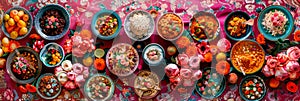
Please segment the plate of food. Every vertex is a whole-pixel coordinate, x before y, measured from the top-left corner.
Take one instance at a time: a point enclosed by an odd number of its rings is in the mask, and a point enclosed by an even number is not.
[[[155,23],[153,18],[150,13],[147,12],[142,10],[137,10],[133,11],[126,16],[125,21],[124,29],[128,37],[135,41],[143,41],[148,39],[152,35],[154,31]]]
[[[266,8],[261,12],[258,18],[257,25],[260,32],[261,33],[263,34],[265,38],[272,41],[276,41],[279,39],[284,39],[288,37],[293,31],[294,25],[294,20],[292,15],[285,7],[281,6],[274,5]]]
[[[143,59],[145,62],[146,63],[150,66],[156,66],[160,64],[164,59],[165,56],[165,52],[162,46],[156,43],[150,43],[152,44],[148,44],[144,49],[142,54],[143,58]]]
[[[6,12],[3,16],[3,21],[2,30],[7,37],[18,40],[25,38],[30,32],[32,28],[33,24],[33,20],[32,16],[29,11],[22,7],[16,6],[17,7],[13,7],[6,11]]]
[[[57,40],[61,38],[69,31],[70,23],[70,16],[68,12],[63,6],[56,4],[47,4],[47,5],[41,8],[38,12],[35,17],[34,24],[35,22],[35,28],[38,34],[43,38],[47,40]]]
[[[115,11],[104,9],[100,10],[102,11],[97,12],[94,16],[92,20],[91,27],[93,34],[99,38],[105,40],[110,40],[118,36],[119,33],[122,26],[122,21],[120,17]]]
[[[41,75],[38,80],[36,84],[37,91],[38,95],[44,99],[48,99],[48,100],[56,98],[61,92],[61,87],[62,87],[60,83],[54,74],[50,73],[46,73],[46,74]]]
[[[237,11],[230,13],[226,18],[224,23],[224,27],[227,37],[228,37],[233,40],[238,41],[246,39],[251,33],[252,28],[251,26],[246,24],[246,23],[250,18],[250,16],[246,13],[242,11]]]
[[[27,47],[21,47],[16,49],[11,53],[10,54],[7,59],[6,66],[7,73],[8,73],[11,79],[17,83],[22,84],[32,83],[33,81],[37,79],[41,72],[42,68],[42,64],[37,53],[31,48]]]
[[[200,11],[193,15],[193,17],[190,21],[189,30],[191,34],[194,39],[200,42],[203,41],[211,41],[215,39],[218,35],[220,30],[220,25],[219,21],[214,14],[208,12],[202,11]]]
[[[113,96],[114,92],[115,86],[113,82],[110,77],[109,77],[105,75],[100,74],[96,74],[94,75],[88,79],[84,86],[84,91],[86,96],[90,99],[94,101],[98,100],[103,101],[109,101],[112,96]]]
[[[182,18],[178,15],[174,13],[166,13],[162,15],[158,20],[156,24],[157,31],[159,35],[159,36],[166,40],[171,41],[173,41],[179,38],[182,34],[184,30],[184,24]]]
[[[219,97],[223,92],[225,90],[226,84],[225,77],[220,74],[218,74],[216,70],[213,68],[205,68],[203,72],[202,78],[197,81],[196,88],[197,93],[202,97],[207,99],[211,99]]]
[[[266,94],[267,91],[266,88],[265,84],[262,78],[259,77],[254,75],[249,75],[251,76],[248,76],[242,79],[242,80],[239,86],[239,91],[240,95],[244,100],[249,101],[259,101],[263,99]]]
[[[250,40],[245,40],[237,42],[234,46],[233,46],[230,54],[231,62],[234,68],[238,71],[244,74],[252,74],[260,70],[262,67],[264,63],[265,59],[265,53],[263,48],[257,42]]]
[[[135,92],[140,98],[145,99],[150,99],[154,97],[159,93],[161,89],[160,85],[160,81],[158,77],[155,73],[148,71],[142,71],[140,72],[139,72],[135,78],[134,83],[134,90]]]
[[[111,47],[107,53],[106,58],[106,64],[109,70],[114,74],[118,76],[128,76],[130,75],[136,70],[139,63],[139,57],[138,53],[135,49],[134,47],[129,44],[125,43],[118,43]]]
[[[48,67],[54,67],[59,66],[64,58],[65,54],[63,49],[59,44],[52,42],[53,43],[49,43],[44,46],[40,53],[40,58],[44,65]]]

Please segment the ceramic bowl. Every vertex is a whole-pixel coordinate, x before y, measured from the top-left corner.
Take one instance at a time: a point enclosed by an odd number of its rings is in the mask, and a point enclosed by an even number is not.
[[[239,88],[239,93],[242,99],[246,101],[261,101],[264,97],[265,96],[267,91],[266,88],[265,84],[263,80],[263,79],[258,76],[253,75],[249,75],[249,76],[244,77],[240,83]],[[247,89],[242,87],[244,86],[243,84],[248,80],[253,80],[256,79],[259,83],[260,81],[262,85],[261,89],[262,87],[262,90],[263,94],[262,92],[261,97],[255,99],[251,99],[251,96],[250,99],[246,97],[246,96],[243,92],[243,90]],[[251,91],[251,88],[250,89]]]
[[[27,14],[29,17],[28,23],[26,29],[27,27],[28,31],[25,35],[21,36],[19,36],[15,39],[18,40],[25,38],[31,31],[33,24],[33,18],[30,12],[24,8],[19,6],[14,6],[16,7],[13,7],[8,10],[7,10],[5,14],[10,14],[8,13],[12,10],[20,10],[24,11],[24,14]],[[2,26],[2,30],[7,37],[11,38],[10,33],[8,33],[5,27],[5,23],[3,21]],[[17,24],[16,22],[15,24]]]
[[[202,97],[208,99],[213,99],[219,97],[224,91],[226,87],[226,80],[224,76],[220,74],[218,74],[214,68],[205,68],[203,72],[202,78],[198,80],[196,85],[195,86],[197,87],[195,87],[198,94]],[[217,94],[211,94],[205,93],[205,94],[203,93],[207,91],[201,91],[201,87],[199,87],[199,83],[204,84],[203,82],[205,81],[202,81],[208,77],[211,77],[208,80],[208,81],[218,83],[219,85],[219,90],[215,93]],[[217,87],[205,87],[204,89],[208,91],[209,89],[212,93],[213,92],[212,89],[217,89]],[[210,71],[209,74],[205,75],[206,70],[207,71]],[[215,78],[213,77],[214,73],[217,75],[217,78]]]
[[[198,41],[199,42],[204,41],[208,42],[206,41],[211,41],[215,39],[219,34],[220,32],[220,27],[221,29],[219,21],[216,16],[217,15],[215,15],[212,13],[204,11],[200,11],[193,15],[193,17],[190,21],[189,26],[189,31],[194,40]],[[193,21],[195,21],[198,17],[202,17],[201,16],[209,17],[211,20],[215,20],[213,21],[208,22],[206,21],[209,19],[205,18],[201,19],[204,23],[205,21],[206,23],[200,25],[203,25],[211,23],[215,21],[216,23],[214,24],[219,26],[215,29],[212,29],[216,32],[212,34],[214,35],[213,36],[209,38],[203,39],[200,38],[193,33],[190,31],[192,31],[191,26],[192,28]],[[208,36],[207,34],[206,36]]]
[[[184,23],[181,17],[178,15],[174,13],[166,13],[164,14],[158,18],[157,22],[156,23],[157,32],[159,36],[165,40],[170,41],[174,41],[178,39],[180,37],[181,37],[184,31]],[[166,35],[162,35],[161,30],[159,28],[162,26],[159,26],[159,21],[166,15],[168,14],[173,14],[178,17],[179,17],[179,18],[181,22],[181,27],[178,29],[181,30],[178,35],[173,38],[167,38],[164,36],[168,36]],[[169,29],[171,29],[170,27]]]
[[[250,16],[246,13],[242,11],[237,11],[230,13],[226,18],[224,24],[224,29],[227,36],[228,37],[232,40],[238,41],[243,40],[250,36],[252,31],[252,27],[249,25],[246,26],[246,30],[245,34],[241,35],[242,36],[237,37],[230,35],[230,32],[226,29],[230,26],[228,25],[230,20],[233,16],[235,16],[242,17],[246,19],[247,20],[251,19],[250,18]]]
[[[39,87],[41,82],[41,79],[45,77],[46,76],[52,76],[56,77],[54,74],[50,73],[46,73],[42,75],[38,78],[38,79],[36,83],[37,93],[38,95],[44,99],[51,100],[49,99],[54,99],[59,96],[61,92],[62,86],[58,80],[59,79],[55,78],[56,79],[58,84],[59,84],[60,87],[58,92],[56,92],[58,93],[53,96],[49,97],[45,96],[39,91]]]
[[[35,28],[38,34],[43,38],[47,40],[57,40],[61,38],[69,31],[70,25],[70,16],[68,12],[63,6],[56,4],[47,4],[47,5],[41,8],[38,12],[35,17],[34,24],[35,22]],[[40,25],[40,21],[39,21],[46,11],[50,10],[54,10],[52,9],[60,11],[65,20],[65,25],[63,29],[62,33],[59,34],[54,36],[51,36],[44,33],[41,31],[43,30]]]
[[[155,27],[155,23],[153,18],[150,13],[149,13],[145,11],[140,10],[136,10],[132,12],[127,15],[125,19],[125,25],[124,29],[128,37],[135,41],[143,41],[148,39],[153,34]],[[143,14],[144,16],[148,16],[147,17],[150,21],[149,29],[148,29],[147,33],[140,33],[144,35],[142,38],[139,38],[134,35],[130,28],[130,18],[135,15],[137,14]]]
[[[39,58],[38,53],[35,52],[32,48],[28,47],[20,47],[16,49],[11,53],[10,53],[7,59],[6,66],[6,68],[7,72],[12,80],[19,84],[23,84],[32,83],[33,81],[37,79],[41,72],[42,68],[42,63]],[[26,80],[23,80],[16,77],[12,71],[11,63],[13,62],[13,58],[20,52],[29,52],[33,54],[38,61],[37,64],[39,68],[38,68],[36,73],[34,77],[33,75],[33,77]]]
[[[91,24],[91,29],[94,35],[98,37],[99,39],[106,40],[110,40],[118,36],[119,33],[122,26],[122,21],[120,17],[115,11],[104,9],[102,9],[102,10],[96,13],[93,17]],[[99,33],[99,32],[96,28],[97,19],[101,16],[103,16],[104,15],[109,15],[115,17],[117,19],[117,23],[118,25],[116,31],[115,30],[114,34],[107,36],[105,36]]]
[[[289,36],[293,31],[294,27],[294,20],[292,15],[285,7],[281,6],[273,5],[274,6],[270,6],[266,8],[260,13],[258,18],[257,25],[259,32],[264,35],[265,38],[272,41],[277,41],[279,39],[283,39],[283,40]],[[274,36],[269,32],[268,32],[266,28],[265,29],[263,24],[262,26],[262,23],[265,17],[265,15],[271,11],[273,11],[276,10],[283,12],[287,19],[288,19],[287,24],[286,24],[284,33],[280,35],[276,35]]]
[[[102,74],[95,74],[89,78],[86,82],[84,86],[84,92],[86,96],[90,99],[94,101],[98,100],[105,101],[110,101],[110,100],[114,94],[115,89],[115,85],[113,81],[112,81],[110,77]],[[88,84],[92,81],[91,80],[97,77],[102,77],[108,79],[108,80],[110,83],[111,87],[108,92],[108,94],[105,98],[101,99],[95,99],[90,96],[92,96],[90,92],[91,86],[90,88]]]
[[[39,55],[40,59],[45,66],[50,67],[55,67],[60,65],[63,60],[65,56],[65,54],[63,49],[59,44],[52,42],[54,43],[50,43],[46,44],[40,52],[40,57]],[[59,62],[55,65],[50,65],[48,62],[50,61],[46,59],[46,55],[49,48],[53,48],[59,51],[59,52],[61,56],[60,62]]]
[[[164,60],[165,54],[165,52],[162,46],[156,43],[150,43],[152,44],[148,44],[143,50],[142,55],[144,62],[150,66],[157,66],[161,64],[161,62],[165,61]],[[159,50],[158,51],[160,55],[160,56],[159,60],[153,61],[147,58],[147,53],[148,53],[150,48],[153,49]]]

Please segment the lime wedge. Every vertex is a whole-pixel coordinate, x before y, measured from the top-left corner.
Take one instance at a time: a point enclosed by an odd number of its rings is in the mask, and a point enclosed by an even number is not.
[[[97,48],[94,52],[95,57],[100,58],[102,58],[104,56],[105,52],[103,49],[98,48],[98,50]]]

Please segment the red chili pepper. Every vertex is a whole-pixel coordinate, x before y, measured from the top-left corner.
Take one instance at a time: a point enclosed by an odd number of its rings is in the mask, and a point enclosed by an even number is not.
[[[19,90],[23,93],[27,93],[27,90],[24,86],[20,85],[19,88]]]
[[[36,87],[30,84],[26,84],[26,89],[28,89],[28,91],[32,93],[36,92]]]

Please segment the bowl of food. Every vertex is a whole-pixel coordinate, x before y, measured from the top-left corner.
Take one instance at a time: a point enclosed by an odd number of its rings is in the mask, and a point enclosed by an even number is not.
[[[44,65],[48,67],[54,67],[59,66],[64,58],[65,54],[63,49],[59,44],[52,42],[53,43],[49,43],[44,46],[40,53],[40,58]]]
[[[98,12],[94,15],[92,20],[91,27],[93,34],[99,38],[105,40],[110,40],[118,36],[119,33],[122,26],[122,21],[120,17],[116,12],[111,10],[104,9]]]
[[[111,47],[107,53],[106,58],[106,64],[110,72],[111,72],[115,75],[120,76],[128,76],[130,75],[136,70],[139,63],[139,57],[138,53],[134,47],[129,44],[125,43],[118,43]]]
[[[154,27],[155,25],[154,20],[150,13],[149,13],[145,11],[139,10],[135,10],[127,15],[125,19],[125,27],[124,29],[128,37],[135,41],[143,41],[147,39],[152,35],[154,31]]]
[[[207,99],[211,99],[219,97],[224,91],[226,86],[226,84],[225,77],[220,74],[218,74],[214,68],[205,68],[203,72],[202,78],[197,81],[196,88],[197,93],[202,97]]]
[[[248,76],[242,79],[242,80],[239,86],[239,93],[243,100],[244,99],[246,101],[259,101],[263,99],[266,94],[267,91],[266,88],[265,84],[262,78],[259,77],[254,75],[249,75],[251,76]]]
[[[224,27],[227,37],[228,37],[233,40],[238,41],[246,39],[251,33],[252,28],[251,26],[246,24],[246,23],[250,18],[250,16],[246,13],[242,11],[237,11],[230,13],[226,18],[224,23]]]
[[[30,32],[32,28],[33,24],[33,20],[32,16],[29,11],[24,8],[19,6],[15,6],[6,11],[6,12],[3,16],[3,22],[2,29],[5,35],[10,38],[12,39],[19,40],[25,38]]]
[[[265,38],[272,41],[276,41],[279,39],[284,39],[288,37],[293,31],[294,25],[294,20],[292,15],[289,10],[282,6],[273,5],[266,8],[261,12],[258,18],[257,25],[260,32],[261,33],[263,34]]]
[[[148,71],[142,71],[138,73],[134,80],[134,90],[137,95],[141,98],[144,99],[150,99],[154,97],[159,93],[161,89],[160,85],[160,81],[158,77],[155,73]]]
[[[42,75],[41,75],[38,80],[36,84],[37,92],[38,95],[44,99],[48,99],[48,100],[56,98],[61,92],[61,87],[62,87],[55,75],[51,73],[47,73]]]
[[[43,38],[47,40],[57,40],[61,38],[69,31],[70,23],[70,16],[68,12],[63,6],[56,4],[47,4],[47,5],[41,8],[38,12],[35,17],[34,24],[35,22],[35,28],[38,34]]]
[[[148,44],[143,50],[142,54],[144,62],[150,66],[157,66],[163,61],[165,56],[165,52],[162,46],[156,43],[150,43],[152,44]]]
[[[200,42],[203,41],[211,41],[215,39],[218,35],[220,31],[220,25],[219,21],[214,14],[208,12],[202,11],[200,11],[193,15],[193,17],[190,21],[189,30],[193,38],[194,39]]]
[[[174,13],[165,13],[167,14],[163,14],[158,20],[156,24],[157,31],[159,35],[159,36],[166,40],[171,41],[173,41],[179,38],[182,34],[184,30],[184,25],[183,21],[181,17]]]
[[[42,64],[37,53],[31,48],[27,47],[21,47],[16,49],[11,53],[10,54],[7,59],[6,66],[7,73],[8,73],[11,79],[17,83],[22,84],[32,83],[33,81],[37,79],[37,78],[40,74],[42,69]]]
[[[109,77],[105,75],[100,74],[96,74],[94,75],[88,79],[84,86],[84,91],[86,96],[90,99],[96,101],[96,100],[105,101],[109,101],[113,95],[114,94],[115,86],[113,82],[110,77]]]
[[[252,74],[260,70],[262,67],[264,63],[265,59],[265,53],[263,48],[257,42],[250,40],[245,40],[237,42],[234,46],[233,46],[230,54],[231,62],[234,68],[238,71],[244,74]]]

